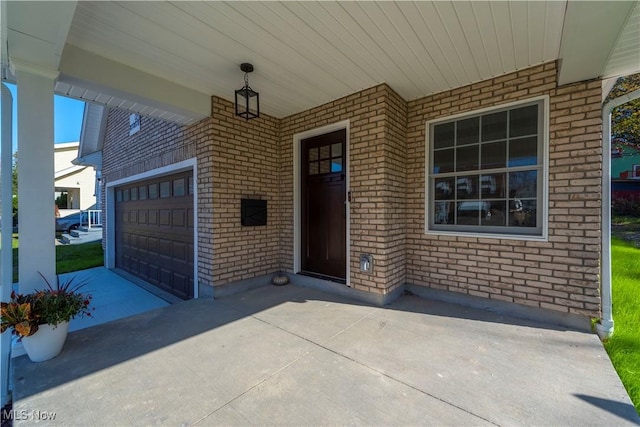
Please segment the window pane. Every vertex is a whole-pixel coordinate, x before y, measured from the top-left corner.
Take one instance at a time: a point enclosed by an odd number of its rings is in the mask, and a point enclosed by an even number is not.
[[[472,146],[461,147],[456,149],[456,171],[468,171],[475,170],[479,169],[479,145],[470,145]]]
[[[481,169],[505,168],[506,162],[506,141],[499,141],[501,142],[490,143],[481,145]]]
[[[138,188],[136,187],[130,189],[130,196],[132,201],[138,200]]]
[[[538,106],[535,105],[512,110],[509,113],[510,118],[509,123],[509,135],[511,138],[520,136],[531,135],[536,135],[538,127]]]
[[[331,146],[331,156],[334,157],[341,157],[342,155],[342,143],[336,143]]]
[[[184,178],[180,178],[182,179],[173,180],[173,195],[176,196],[184,196],[185,194],[185,182]]]
[[[329,159],[331,156],[331,148],[329,145],[325,145],[325,146],[320,147],[320,159]]]
[[[328,173],[331,171],[330,160],[321,160],[320,163],[320,173]]]
[[[480,180],[481,190],[481,194],[482,198],[505,198],[505,176],[504,172],[499,174],[493,174],[485,175],[481,176]]]
[[[482,116],[482,141],[491,141],[501,139],[505,139],[507,135],[507,111],[495,113]]]
[[[309,160],[311,161],[318,160],[318,147],[309,149]]]
[[[156,183],[149,185],[149,189],[148,196],[149,194],[149,199],[156,199],[158,196],[158,184]]]
[[[146,200],[147,198],[147,186],[140,186],[139,189],[139,199],[142,200]]]
[[[450,147],[454,146],[455,128],[455,122],[451,122],[434,126],[434,136],[433,147],[436,149]]]
[[[124,191],[123,189],[123,201],[125,201],[125,202],[130,200],[130,193],[129,189],[125,189]]]
[[[485,217],[489,211],[490,206],[489,202],[472,201],[457,202],[457,224],[462,225],[479,225],[480,219]]]
[[[537,171],[523,171],[521,172],[515,172],[509,173],[509,198],[514,199],[531,198],[535,198],[537,193]]]
[[[537,165],[537,137],[530,137],[532,138],[527,138],[512,140],[509,143],[509,158],[508,167]]]
[[[315,175],[319,173],[319,169],[318,162],[311,162],[309,165],[309,175]]]
[[[454,149],[447,149],[445,150],[439,150],[434,152],[434,173],[444,173],[453,172],[454,168]]]
[[[434,223],[437,224],[454,224],[454,217],[453,215],[454,211],[452,208],[454,202],[435,202]]]
[[[342,170],[342,158],[333,158],[331,162],[331,172],[341,172]]]
[[[454,177],[448,178],[435,178],[435,199],[438,200],[454,199]]]
[[[479,141],[479,117],[472,117],[472,118],[461,120],[457,122],[457,133],[456,144],[457,146],[478,143]]]
[[[165,181],[160,183],[160,197],[163,198],[170,197],[170,193],[171,189],[169,181]]]
[[[506,219],[507,215],[506,210],[506,201],[495,201],[489,202],[489,212],[483,217],[481,217],[481,225],[486,226],[506,226]]]
[[[122,191],[120,190],[119,189],[116,193],[116,200],[117,202],[121,202],[123,199]]]
[[[478,185],[478,174],[473,176],[460,177],[456,179],[457,199],[475,199],[479,198]]]

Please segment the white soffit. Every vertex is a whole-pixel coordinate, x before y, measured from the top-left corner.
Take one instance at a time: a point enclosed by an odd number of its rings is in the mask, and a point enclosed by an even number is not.
[[[640,72],[640,2],[636,2],[635,6],[621,31],[615,47],[609,59],[603,74],[604,77],[612,77],[628,75]]]
[[[57,69],[72,21],[77,1],[58,1],[54,2],[40,1],[29,2],[17,1],[7,1],[6,6],[6,22],[3,18],[2,24],[7,26],[6,33],[3,29],[3,36],[7,37],[9,61],[14,60],[38,69],[54,71]],[[46,19],[34,19],[34,16],[46,17]]]
[[[605,72],[612,54],[620,45],[621,35],[625,34],[625,26],[634,24],[628,22],[632,12],[638,3],[634,1],[568,1],[560,53],[559,85],[606,76]],[[619,58],[626,66],[631,58]],[[640,48],[640,43],[636,39],[635,46]]]
[[[542,2],[279,2],[135,2],[80,2],[67,40],[68,44],[201,92],[230,99],[243,82],[239,63],[252,62],[256,71],[250,75],[250,86],[261,93],[261,111],[279,117],[290,115],[383,82],[387,83],[407,101],[556,59],[558,55],[566,1]]]

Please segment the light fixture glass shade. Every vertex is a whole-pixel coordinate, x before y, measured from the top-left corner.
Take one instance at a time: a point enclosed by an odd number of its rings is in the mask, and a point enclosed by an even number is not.
[[[244,87],[235,91],[235,114],[248,120],[250,119],[259,117],[259,93],[254,91],[247,84]]]

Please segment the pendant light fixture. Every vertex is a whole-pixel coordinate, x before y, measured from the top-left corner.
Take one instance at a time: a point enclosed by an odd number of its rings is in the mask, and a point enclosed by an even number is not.
[[[250,88],[248,81],[248,73],[252,73],[254,69],[252,64],[248,63],[241,63],[240,68],[244,73],[244,87],[235,91],[235,114],[248,120],[250,119],[259,117],[259,94]]]

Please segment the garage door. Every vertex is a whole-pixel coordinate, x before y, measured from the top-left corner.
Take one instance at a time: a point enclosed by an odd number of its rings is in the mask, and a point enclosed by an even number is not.
[[[184,299],[193,298],[193,178],[192,171],[146,180],[117,187],[115,196],[116,202],[116,266],[164,290]]]

